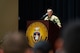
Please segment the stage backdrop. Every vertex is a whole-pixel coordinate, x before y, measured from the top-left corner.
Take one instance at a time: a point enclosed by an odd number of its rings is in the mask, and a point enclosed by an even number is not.
[[[65,26],[65,24],[73,19],[75,20],[76,18],[80,17],[80,0],[19,0],[19,17],[21,18],[19,22],[19,30],[24,30],[22,31],[26,30],[26,20],[38,20],[46,13],[46,9],[48,8],[52,8],[55,15],[58,16],[61,21],[63,27],[64,24]]]

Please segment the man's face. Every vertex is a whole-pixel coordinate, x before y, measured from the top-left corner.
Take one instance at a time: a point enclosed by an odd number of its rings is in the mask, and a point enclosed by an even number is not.
[[[48,16],[52,16],[53,12],[52,11],[48,11],[47,10]]]

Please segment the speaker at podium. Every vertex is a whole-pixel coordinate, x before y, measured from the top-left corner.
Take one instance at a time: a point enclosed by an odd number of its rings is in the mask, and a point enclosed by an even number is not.
[[[43,40],[49,41],[53,46],[53,43],[56,37],[60,35],[59,32],[60,34],[60,28],[56,25],[58,24],[54,24],[54,23],[50,21],[38,20],[29,20],[31,21],[27,21],[27,25],[26,34],[27,39],[28,37],[29,45],[32,47],[34,47],[35,43],[39,41],[45,41]]]

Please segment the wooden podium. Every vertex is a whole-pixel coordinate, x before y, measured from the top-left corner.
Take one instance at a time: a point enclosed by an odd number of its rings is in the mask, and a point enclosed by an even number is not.
[[[44,24],[46,27],[48,31],[48,41],[53,45],[54,42],[56,37],[60,35],[60,28],[56,25],[58,24],[54,24],[54,23],[50,21],[38,20],[29,20],[31,21],[27,21],[27,30],[29,26],[32,28],[34,26],[30,26],[31,24],[36,22],[40,22]],[[29,32],[31,32],[30,30]],[[35,23],[35,25],[36,25],[36,24]],[[37,23],[37,25],[38,25],[38,24]],[[42,28],[42,30],[43,30],[43,29]]]

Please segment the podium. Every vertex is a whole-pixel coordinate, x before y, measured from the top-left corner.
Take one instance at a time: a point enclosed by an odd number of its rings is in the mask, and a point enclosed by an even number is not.
[[[50,42],[52,46],[53,44],[54,46],[54,42],[57,36],[58,37],[60,34],[60,28],[56,25],[58,24],[54,24],[54,23],[50,21],[38,20],[29,20],[31,21],[27,21],[27,25],[26,28],[27,26],[26,35],[29,41],[29,45],[32,47],[34,47],[34,44],[39,41],[42,40],[46,40]]]

